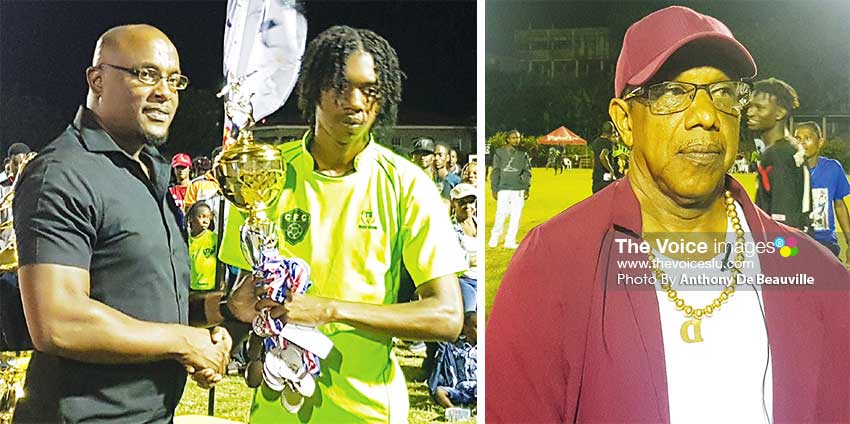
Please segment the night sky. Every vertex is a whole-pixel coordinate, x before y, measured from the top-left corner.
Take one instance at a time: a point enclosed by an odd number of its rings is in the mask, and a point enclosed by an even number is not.
[[[130,23],[147,23],[158,27],[172,39],[180,54],[183,73],[190,77],[192,89],[218,90],[223,83],[222,58],[226,1],[158,1],[136,2],[110,1],[90,2],[20,1],[0,0],[0,101],[10,92],[42,97],[64,110],[67,125],[79,104],[84,103],[86,90],[84,71],[91,61],[94,45],[100,34],[110,27]],[[386,38],[399,54],[402,68],[408,77],[405,82],[399,121],[404,124],[474,124],[476,103],[476,10],[474,1],[426,2],[320,2],[307,3],[308,41],[327,27],[338,24],[369,28]],[[277,119],[286,123],[301,124],[293,95]],[[0,120],[15,120],[6,113]]]
[[[812,98],[812,93],[842,90],[850,101],[850,11],[850,3],[846,0],[764,1],[747,0],[731,1],[684,0],[680,1],[599,1],[589,2],[519,1],[487,0],[486,8],[485,54],[509,55],[513,45],[513,32],[519,28],[607,27],[611,30],[612,48],[612,60],[616,61],[624,34],[629,25],[653,11],[675,4],[691,7],[695,10],[715,17],[724,22],[753,55],[759,67],[759,78],[774,76],[787,81],[797,88],[801,97],[801,110],[818,109],[819,98]]]

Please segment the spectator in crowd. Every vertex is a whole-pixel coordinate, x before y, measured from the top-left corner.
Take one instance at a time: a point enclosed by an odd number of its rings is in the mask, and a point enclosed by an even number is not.
[[[450,156],[448,146],[441,143],[437,143],[434,148],[434,158],[433,162],[434,166],[434,181],[439,192],[444,199],[450,199],[451,190],[461,181],[459,176],[448,169]]]
[[[257,303],[257,309],[269,308],[270,317],[283,318],[289,323],[315,327],[329,337],[335,346],[327,359],[321,361],[321,376],[316,379],[316,393],[301,404],[297,415],[285,410],[279,393],[264,389],[256,391],[251,409],[251,423],[292,423],[406,422],[409,408],[405,378],[392,351],[393,337],[411,340],[456,340],[463,325],[462,303],[456,275],[465,269],[463,254],[452,232],[448,214],[434,204],[441,202],[432,181],[407,159],[397,156],[375,139],[372,131],[375,124],[393,126],[401,96],[402,75],[396,53],[385,39],[369,30],[334,25],[311,40],[303,56],[297,89],[298,105],[311,128],[301,141],[278,146],[294,179],[288,179],[286,192],[267,214],[277,223],[281,253],[303,259],[309,265],[312,284],[306,294],[290,294],[282,304],[266,298]],[[233,208],[222,238],[220,260],[250,270],[240,247],[240,230],[246,216]],[[420,300],[397,304],[400,270],[403,266],[410,272]],[[244,272],[236,287],[255,286],[250,272]],[[236,317],[250,323],[256,314]]]
[[[9,148],[7,152],[7,156],[9,160],[9,178],[11,178],[13,183],[19,172],[21,166],[27,159],[27,158],[31,153],[29,146],[23,143],[14,143]]]
[[[519,228],[520,219],[525,200],[529,198],[531,179],[531,163],[527,153],[517,147],[522,137],[518,130],[513,130],[508,133],[506,145],[496,150],[493,160],[493,169],[490,177],[492,194],[497,201],[496,217],[489,241],[489,247],[494,248],[498,246],[504,227],[505,221],[509,220],[508,228],[504,241],[504,249],[516,249],[518,245],[516,239]]]
[[[459,242],[465,253],[468,269],[460,275],[459,280],[464,306],[464,312],[476,310],[477,279],[479,274],[478,267],[478,230],[476,218],[477,190],[472,184],[462,183],[453,188],[451,193],[452,203],[452,223]]]
[[[618,174],[614,167],[614,162],[611,151],[612,152],[617,141],[613,124],[609,121],[605,121],[600,128],[600,135],[592,142],[590,147],[593,153],[592,193],[596,193],[606,187],[618,178]]]
[[[184,200],[188,186],[190,182],[190,174],[192,171],[192,161],[189,155],[185,153],[177,153],[172,157],[171,164],[174,179],[174,183],[168,188],[179,210],[183,211]]]
[[[215,231],[214,216],[210,207],[202,201],[194,203],[187,213],[187,219],[190,233],[189,242],[189,254],[191,269],[190,289],[197,291],[205,291],[217,289],[215,277],[217,262],[218,235]]]
[[[755,75],[756,64],[747,50],[721,21],[677,5],[656,11],[628,27],[615,70],[614,94],[608,111],[624,143],[632,149],[628,176],[531,230],[514,256],[501,282],[487,324],[487,423],[537,423],[568,422],[621,423],[734,422],[749,423],[850,422],[850,272],[831,253],[798,230],[779,224],[754,206],[743,186],[727,174],[737,153],[742,112],[751,94],[747,80]],[[734,262],[723,261],[728,249],[686,249],[701,244],[734,246]],[[754,247],[790,240],[783,254]],[[734,393],[717,404],[717,393]],[[798,273],[805,273],[815,284],[806,284]],[[664,248],[666,242],[680,248]]]
[[[436,356],[436,365],[428,380],[429,389],[437,404],[445,408],[451,408],[461,405],[477,405],[477,311],[466,312],[461,336],[455,343],[439,342]]]
[[[840,248],[836,232],[835,220],[839,223],[847,246],[850,246],[850,216],[844,198],[850,195],[850,184],[841,163],[836,160],[821,156],[820,153],[825,143],[820,127],[816,122],[809,121],[798,124],[795,131],[795,138],[800,141],[806,155],[806,162],[811,178],[813,209],[811,216],[811,222],[814,238],[833,252],[836,256],[840,257]],[[850,247],[845,252],[843,259],[845,263],[850,263]]]
[[[466,164],[463,168],[461,174],[463,184],[464,183],[468,183],[477,188],[477,176],[478,166],[477,161],[473,161]]]
[[[747,108],[747,124],[749,129],[758,133],[760,139],[764,140],[766,146],[760,157],[758,185],[756,196],[756,204],[776,221],[798,228],[806,232],[810,231],[809,220],[811,205],[810,175],[805,166],[805,153],[797,141],[789,134],[787,126],[792,111],[800,106],[796,91],[787,83],[774,77],[756,82],[753,86],[753,94]]]
[[[229,360],[231,340],[225,330],[188,327],[190,312],[188,299],[190,272],[187,241],[179,225],[179,212],[168,194],[169,163],[157,149],[167,141],[169,128],[179,103],[179,91],[187,87],[188,78],[181,74],[177,50],[165,34],[150,25],[130,25],[111,28],[98,39],[91,66],[86,69],[87,97],[70,126],[23,169],[14,206],[15,229],[18,242],[20,287],[29,330],[36,349],[27,369],[26,396],[16,405],[14,423],[97,422],[170,423],[185,387],[186,370],[203,386],[219,382]],[[254,302],[224,304],[241,313],[254,313]],[[235,299],[249,299],[252,291],[244,289]]]
[[[417,165],[433,180],[435,175],[434,160],[435,144],[432,138],[426,137],[418,137],[414,139],[413,150],[411,154],[411,160]]]
[[[458,162],[458,153],[453,147],[449,151],[448,171],[457,175],[461,175],[461,168]]]
[[[220,194],[218,184],[212,172],[212,162],[206,157],[201,157],[196,159],[195,168],[197,170],[195,178],[189,184],[184,201],[183,210],[188,211],[196,202],[203,201],[211,208],[213,214],[214,220],[219,216]]]

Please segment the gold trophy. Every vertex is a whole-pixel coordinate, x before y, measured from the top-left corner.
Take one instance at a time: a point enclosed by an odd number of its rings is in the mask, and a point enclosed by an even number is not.
[[[223,195],[235,207],[247,213],[247,219],[240,229],[241,251],[252,268],[260,265],[262,250],[270,248],[277,248],[277,233],[275,223],[267,218],[266,211],[281,195],[285,174],[285,162],[279,149],[273,146],[255,143],[253,136],[252,129],[255,124],[250,97],[243,96],[239,91],[240,80],[236,80],[228,85],[218,96],[226,95],[225,112],[230,119],[238,118],[247,118],[247,123],[240,129],[235,144],[223,151],[215,160],[213,171]]]

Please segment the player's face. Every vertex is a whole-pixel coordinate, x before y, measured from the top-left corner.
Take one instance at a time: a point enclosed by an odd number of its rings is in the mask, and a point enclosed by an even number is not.
[[[364,140],[373,126],[379,111],[378,92],[379,77],[376,72],[374,60],[371,54],[359,51],[353,53],[346,59],[345,68],[345,75],[346,85],[341,92],[330,89],[322,91],[320,101],[316,108],[316,118],[317,132],[323,133],[329,136],[338,143],[345,144]]]
[[[775,97],[770,94],[761,92],[754,92],[746,108],[747,121],[747,125],[750,130],[759,132],[771,129],[784,117],[785,111],[782,107],[777,104]]]
[[[627,119],[617,123],[624,142],[633,149],[631,155],[631,172],[638,172],[637,178],[656,184],[660,191],[675,199],[690,203],[687,199],[701,200],[716,192],[737,154],[740,115],[723,112],[715,108],[707,92],[699,88],[691,105],[683,111],[671,114],[657,115],[651,113],[649,106],[639,101],[628,101]],[[707,84],[731,79],[722,71],[713,67],[695,67],[681,73],[673,80],[697,84]]]
[[[508,145],[512,146],[516,146],[519,142],[520,140],[520,136],[517,132],[513,132],[508,135],[507,140]]]
[[[805,152],[807,158],[818,156],[824,142],[824,139],[818,137],[815,131],[807,127],[800,127],[795,132],[795,136],[800,142]]]

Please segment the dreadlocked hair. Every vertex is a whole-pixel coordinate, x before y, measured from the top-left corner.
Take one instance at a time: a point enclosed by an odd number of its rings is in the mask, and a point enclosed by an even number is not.
[[[758,81],[753,84],[753,94],[760,92],[771,95],[776,98],[776,103],[785,109],[790,114],[792,110],[797,109],[800,105],[798,96],[796,90],[786,82],[772,77],[767,79]]]
[[[379,81],[377,85],[377,99],[379,110],[376,121],[376,126],[389,127],[394,125],[397,117],[398,105],[401,100],[402,80],[405,76],[401,70],[396,52],[383,37],[370,30],[353,28],[346,26],[333,26],[320,34],[309,43],[302,60],[297,88],[298,106],[304,118],[310,123],[314,123],[316,106],[320,101],[322,91],[330,89],[337,93],[343,93],[347,87],[347,81],[345,77],[345,62],[351,54],[360,51],[370,54],[374,61]]]

